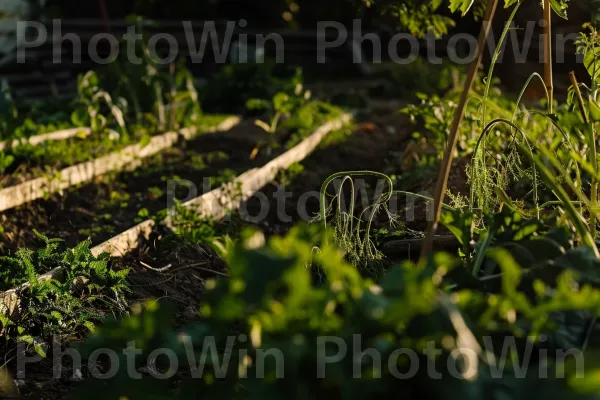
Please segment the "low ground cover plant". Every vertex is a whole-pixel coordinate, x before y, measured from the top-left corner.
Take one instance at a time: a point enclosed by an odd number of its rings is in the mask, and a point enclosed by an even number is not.
[[[108,315],[121,314],[126,312],[125,293],[130,289],[126,280],[128,269],[112,270],[109,264],[110,257],[106,254],[95,256],[90,251],[90,240],[84,241],[72,248],[65,248],[60,239],[50,239],[36,232],[43,245],[35,249],[21,248],[12,255],[0,257],[0,292],[17,289],[13,305],[2,304],[2,313],[0,317],[0,330],[4,339],[2,347],[6,356],[5,363],[10,361],[10,357],[14,357],[14,346],[17,341],[26,342],[32,350],[45,357],[47,348],[41,345],[57,334],[68,340],[79,337],[92,329]],[[52,279],[40,279],[41,275],[57,269],[61,270]]]

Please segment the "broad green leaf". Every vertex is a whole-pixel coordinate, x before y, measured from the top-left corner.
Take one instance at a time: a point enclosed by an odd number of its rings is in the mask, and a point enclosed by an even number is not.
[[[593,49],[587,49],[584,55],[584,65],[590,75],[594,81],[598,81],[600,78],[600,48],[595,48]]]
[[[278,92],[273,98],[273,107],[275,111],[282,112],[286,112],[288,108],[286,103],[290,100],[289,95],[283,92]]]
[[[551,7],[554,11],[556,14],[562,18],[567,19],[567,12],[568,4],[569,0],[551,0],[550,3]]]
[[[87,126],[89,122],[89,115],[85,109],[81,107],[80,108],[76,108],[71,115],[71,121],[73,125],[80,126]]]
[[[600,107],[596,102],[592,101],[589,102],[590,106],[589,110],[590,110],[589,114],[590,118],[591,121],[596,122],[600,121]]]
[[[467,13],[473,4],[475,0],[450,0],[450,10],[453,12],[459,11],[461,12],[463,16]]]

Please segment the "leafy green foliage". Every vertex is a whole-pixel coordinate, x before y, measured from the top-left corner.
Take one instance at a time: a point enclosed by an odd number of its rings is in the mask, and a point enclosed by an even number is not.
[[[588,92],[588,96],[584,100],[587,104],[587,116],[594,122],[600,122],[600,106],[597,101],[598,93],[600,82],[600,34],[592,24],[587,24],[583,27],[589,28],[587,32],[581,32],[580,37],[576,44],[578,53],[583,55],[584,60],[584,64],[591,78],[591,88],[584,84],[580,84],[581,88]],[[574,105],[575,101],[574,96],[574,88],[570,88],[568,102],[569,105]]]
[[[438,150],[444,147],[448,137],[453,116],[457,106],[464,77],[458,71],[455,67],[446,67],[439,72],[438,76],[442,77],[439,88],[434,93],[418,92],[417,97],[421,102],[414,104],[409,104],[400,111],[409,116],[412,123],[417,130],[412,133],[413,141],[403,155],[403,164],[406,169],[431,165],[437,165],[442,155]],[[466,156],[472,153],[477,139],[477,132],[480,128],[484,110],[482,104],[485,91],[484,78],[482,73],[473,86],[471,96],[466,108],[464,121],[460,128],[457,150],[459,156]],[[499,87],[499,80],[494,79],[488,94],[488,101],[491,106],[485,109],[488,119],[510,116],[515,104],[511,99],[503,95]],[[454,80],[454,84],[450,86],[450,77]]]
[[[218,254],[222,255],[226,254],[227,248],[231,241],[228,235],[219,232],[212,221],[208,221],[200,216],[195,210],[187,208],[179,203],[177,203],[170,213],[171,219],[171,225],[174,235],[166,239],[172,240],[180,244],[198,246],[206,246],[212,249]]]
[[[445,6],[453,13],[460,13],[463,17],[470,13],[477,19],[482,18],[485,12],[485,8],[487,4],[487,0],[410,0],[406,1],[382,0],[362,0],[368,7],[376,6],[383,12],[398,18],[400,27],[406,29],[411,33],[419,37],[423,36],[429,31],[438,37],[446,34],[456,25],[456,21],[444,12]],[[561,17],[566,19],[569,0],[551,0],[550,3],[554,12]],[[521,0],[504,0],[504,7],[509,8],[514,6]]]
[[[272,237],[265,246],[259,233],[246,232],[242,242],[233,247],[227,256],[230,278],[207,282],[201,320],[175,331],[172,312],[168,306],[152,301],[121,321],[110,322],[92,334],[83,348],[85,355],[99,348],[113,348],[125,364],[123,350],[133,338],[139,354],[134,365],[137,370],[152,361],[157,374],[168,371],[168,363],[148,358],[155,349],[170,349],[185,366],[193,355],[191,376],[178,375],[170,381],[158,380],[147,374],[136,380],[123,367],[109,383],[90,380],[78,388],[74,398],[156,398],[191,399],[201,393],[205,396],[237,399],[290,397],[297,398],[382,398],[397,393],[424,395],[438,399],[520,398],[534,395],[549,399],[581,398],[569,387],[580,384],[573,369],[566,367],[566,379],[556,378],[552,371],[563,366],[563,361],[551,355],[544,365],[530,359],[525,379],[518,379],[512,363],[500,363],[505,340],[517,337],[511,350],[521,357],[530,345],[534,351],[550,347],[535,339],[542,333],[551,334],[557,326],[547,320],[548,311],[560,312],[574,308],[599,311],[600,292],[588,285],[578,286],[574,274],[565,270],[552,285],[537,281],[534,285],[539,297],[532,301],[519,292],[523,273],[509,253],[501,250],[489,252],[503,270],[501,290],[493,295],[477,289],[449,288],[444,283],[445,277],[462,267],[460,261],[446,254],[438,254],[417,265],[408,262],[391,268],[379,282],[362,278],[331,243],[331,237],[313,226],[294,228],[285,238]],[[374,348],[381,357],[381,369],[366,356],[358,360],[356,351],[334,358],[343,345],[350,351],[353,342],[362,349]],[[451,379],[448,366],[460,352],[473,354],[474,369],[468,370],[459,367]],[[534,378],[540,368],[552,377],[541,382]],[[435,380],[426,364],[434,368],[444,378]],[[412,370],[412,379],[397,379],[398,373],[408,374]],[[567,348],[580,347],[582,342],[566,342]],[[424,350],[428,343],[436,351],[435,356]],[[413,350],[415,358],[405,357],[408,349]],[[502,381],[493,375],[496,370],[502,373]],[[275,351],[282,357],[264,356]],[[314,251],[314,243],[320,243],[319,251]],[[406,349],[400,356],[397,349]]]
[[[463,16],[467,13],[473,4],[473,0],[450,0],[450,6],[449,6],[451,11],[454,12],[460,11],[461,12]]]
[[[245,111],[247,102],[251,99],[269,99],[279,92],[293,93],[299,78],[298,70],[290,71],[286,69],[281,70],[274,61],[268,60],[263,63],[245,63],[224,65],[219,71],[212,76],[209,82],[202,86],[199,95],[206,111],[215,112],[229,112],[240,113]]]
[[[550,4],[554,12],[559,16],[565,19],[567,19],[567,12],[569,1],[570,0],[550,0]]]
[[[107,313],[122,312],[125,306],[124,293],[130,290],[127,281],[128,269],[114,270],[109,267],[109,255],[105,254],[95,257],[90,250],[90,241],[85,241],[70,249],[61,249],[62,244],[60,239],[50,239],[40,233],[36,233],[45,246],[37,249],[19,249],[14,256],[0,256],[0,290],[17,289],[18,303],[9,315],[0,315],[0,325],[7,343],[13,340],[25,341],[31,345],[35,351],[43,355],[44,350],[37,338],[47,339],[54,335],[76,335],[94,328],[94,324],[102,321]],[[41,275],[53,270],[58,270],[53,279],[39,279]]]
[[[267,146],[267,152],[269,155],[278,144],[275,136],[281,128],[290,132],[289,138],[285,144],[286,148],[291,148],[313,131],[317,127],[326,121],[340,115],[342,110],[326,102],[313,100],[311,91],[304,88],[302,70],[297,68],[295,77],[284,86],[283,90],[274,94],[271,100],[267,100],[255,98],[249,99],[246,103],[246,109],[253,111],[264,111],[269,121],[256,120],[255,124],[269,134]],[[255,151],[264,144],[259,143]]]
[[[71,128],[72,124],[64,110],[69,104],[56,99],[42,101],[17,103],[13,98],[10,92],[8,85],[2,84],[2,96],[0,96],[0,140],[10,140],[27,138],[34,135],[56,131],[62,129]]]
[[[78,96],[75,105],[75,109],[71,116],[72,123],[76,126],[90,126],[94,132],[98,132],[103,130],[108,126],[109,122],[101,112],[103,106],[107,107],[110,114],[120,129],[123,134],[127,132],[123,111],[125,100],[121,98],[116,100],[123,106],[119,107],[113,102],[112,96],[107,92],[100,88],[100,81],[96,72],[90,71],[78,77]]]
[[[18,145],[1,153],[5,161],[11,160],[15,162],[0,165],[5,169],[11,164],[16,168],[23,164],[33,168],[44,164],[56,168],[89,160],[112,151],[118,150],[129,144],[138,143],[143,145],[149,141],[151,135],[188,126],[195,126],[201,129],[215,118],[203,118],[193,76],[183,62],[172,65],[166,70],[147,47],[148,37],[144,37],[142,41],[136,41],[135,53],[140,55],[139,62],[133,63],[123,56],[105,67],[78,76],[78,94],[70,104],[60,104],[64,108],[73,109],[69,116],[60,114],[48,125],[39,125],[40,113],[27,109],[21,112],[7,92],[0,108],[4,108],[0,123],[0,138],[8,137],[18,139],[54,130],[58,127],[90,127],[94,133],[91,137],[74,138],[63,141],[50,141],[33,147],[27,143]],[[121,51],[120,55],[128,54],[129,49]],[[125,47],[127,42],[119,44]]]
[[[441,4],[440,0],[430,1],[411,0],[403,2],[387,1],[361,0],[369,7],[376,6],[384,13],[390,14],[398,18],[401,27],[408,29],[413,34],[419,36],[424,36],[430,28],[435,35],[439,36],[448,33],[449,28],[456,26],[454,20],[437,12]]]
[[[48,168],[56,170],[79,163],[91,160],[115,151],[119,151],[129,145],[136,143],[136,139],[140,139],[140,136],[103,131],[84,137],[75,137],[65,140],[46,142],[40,145],[23,144],[8,149],[0,153],[0,157],[4,157],[13,161],[7,165],[7,170],[11,172],[24,165],[28,167],[27,173],[39,176],[45,174]]]

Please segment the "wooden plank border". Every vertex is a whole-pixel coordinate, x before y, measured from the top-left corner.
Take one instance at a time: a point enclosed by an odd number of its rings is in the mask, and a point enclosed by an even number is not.
[[[81,183],[87,182],[96,177],[101,176],[110,172],[122,170],[126,167],[130,170],[136,168],[141,165],[143,159],[154,155],[174,145],[178,140],[180,135],[187,140],[191,139],[198,132],[198,128],[185,128],[177,132],[168,132],[151,138],[149,143],[144,146],[137,144],[129,146],[119,151],[111,153],[93,160],[65,168],[58,173],[59,178],[40,177],[0,190],[0,212],[19,206],[43,197],[49,193],[58,192]],[[226,131],[240,123],[241,119],[236,116],[231,116],[216,126],[205,130],[208,132]]]
[[[0,152],[11,147],[15,147],[20,145],[27,144],[35,146],[48,141],[57,141],[66,140],[81,134],[88,137],[91,133],[91,128],[81,127],[73,128],[32,136],[27,138],[8,140],[0,142]]]

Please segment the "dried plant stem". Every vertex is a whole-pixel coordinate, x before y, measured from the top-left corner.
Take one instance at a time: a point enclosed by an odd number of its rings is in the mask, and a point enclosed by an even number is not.
[[[488,34],[491,28],[491,24],[497,8],[498,0],[488,0],[486,15],[483,21],[478,44],[478,52],[476,57],[469,66],[469,69],[461,97],[452,122],[449,138],[446,146],[438,178],[434,195],[434,212],[433,219],[429,221],[427,231],[421,251],[421,258],[423,258],[431,252],[433,243],[433,239],[438,226],[450,171],[457,142],[459,129],[465,115],[465,110],[471,88],[477,76],[477,72],[482,59]]]

